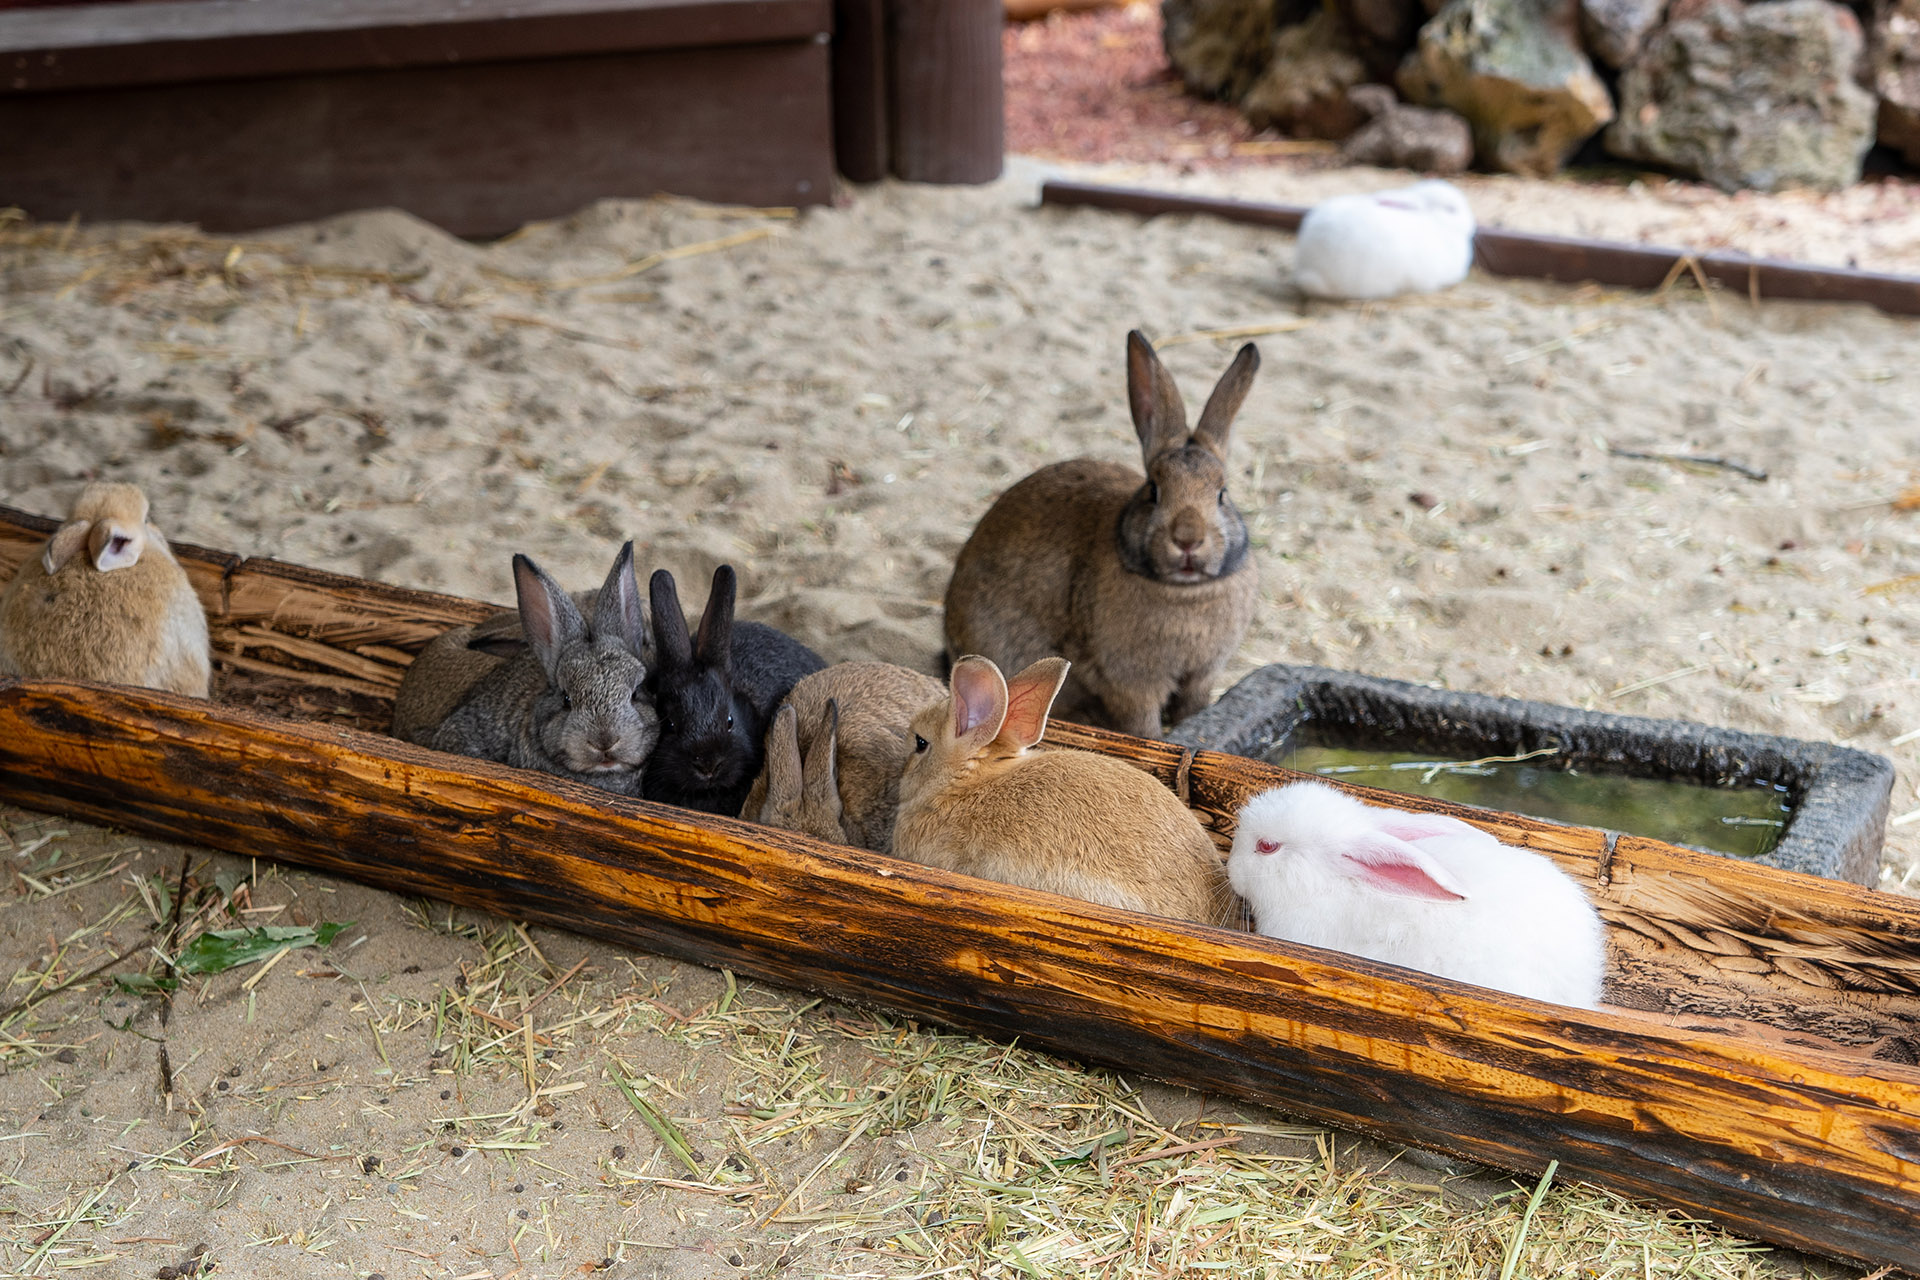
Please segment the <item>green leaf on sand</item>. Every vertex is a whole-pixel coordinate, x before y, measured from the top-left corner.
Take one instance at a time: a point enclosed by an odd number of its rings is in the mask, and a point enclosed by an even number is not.
[[[136,993],[177,989],[179,977],[214,974],[265,960],[284,950],[326,946],[354,922],[326,922],[316,927],[270,926],[207,931],[197,936],[174,959],[168,970],[157,977],[145,974],[117,975],[114,982],[123,990]]]

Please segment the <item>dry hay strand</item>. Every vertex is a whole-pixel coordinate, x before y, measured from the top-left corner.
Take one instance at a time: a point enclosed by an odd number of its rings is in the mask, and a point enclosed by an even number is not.
[[[1026,1049],[928,1029],[884,1012],[848,1010],[731,980],[723,998],[691,1015],[646,996],[632,1006],[654,1029],[690,1046],[720,1046],[735,1067],[726,1114],[733,1156],[707,1160],[704,1178],[615,1169],[631,1185],[701,1192],[743,1205],[737,1239],[765,1232],[788,1249],[808,1243],[841,1260],[835,1274],[998,1277],[1077,1275],[1123,1278],[1215,1273],[1250,1278],[1314,1275],[1553,1275],[1744,1278],[1770,1275],[1766,1250],[1679,1214],[1645,1210],[1587,1186],[1436,1176],[1391,1158],[1383,1167],[1355,1161],[1326,1130],[1206,1099],[1195,1120],[1165,1122],[1127,1078]],[[811,1150],[796,1176],[780,1177],[769,1145],[796,1136]],[[918,1176],[871,1177],[879,1152],[919,1159]]]

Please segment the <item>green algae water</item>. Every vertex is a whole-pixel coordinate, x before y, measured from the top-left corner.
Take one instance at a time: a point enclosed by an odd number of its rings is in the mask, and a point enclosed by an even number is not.
[[[1555,763],[1555,753],[1544,752],[1522,758],[1450,759],[1434,753],[1336,747],[1313,735],[1311,721],[1266,758],[1283,767],[1383,789],[1524,814],[1573,825],[1599,827],[1748,858],[1762,857],[1775,846],[1791,812],[1788,790],[1768,782],[1711,787],[1691,782],[1590,773]]]

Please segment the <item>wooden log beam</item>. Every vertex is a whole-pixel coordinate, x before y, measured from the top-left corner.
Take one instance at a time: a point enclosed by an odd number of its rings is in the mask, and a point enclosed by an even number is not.
[[[1920,1267],[1920,1068],[1667,1027],[1630,1013],[1571,1011],[1307,948],[1121,912],[945,873],[744,823],[695,815],[344,729],[295,723],[147,691],[45,682],[0,681],[0,798],[173,838],[292,862],[406,893],[421,893],[852,1000],[873,1002],[969,1030],[1003,1036],[1505,1167],[1534,1171],[1557,1159],[1568,1176],[1694,1210],[1761,1239],[1870,1263]],[[1911,943],[1915,912],[1898,904],[1878,913],[1859,895],[1852,909]],[[1211,774],[1219,761],[1200,759],[1191,772]]]
[[[1754,300],[1795,300],[1866,303],[1891,314],[1920,315],[1920,277],[1874,272],[1656,246],[1600,241],[1482,228],[1475,236],[1475,264],[1495,275],[1538,278],[1567,283],[1589,282],[1648,290],[1661,287],[1685,262],[1696,264],[1704,276]],[[1042,188],[1041,204],[1068,207],[1090,207],[1146,215],[1201,214],[1284,230],[1298,229],[1307,207],[1210,197],[1184,196],[1160,191],[1050,180]]]

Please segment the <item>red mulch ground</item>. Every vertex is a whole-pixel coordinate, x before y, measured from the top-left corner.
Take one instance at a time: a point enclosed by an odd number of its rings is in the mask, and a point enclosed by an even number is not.
[[[1270,161],[1274,155],[1325,147],[1255,140],[1245,120],[1233,106],[1189,97],[1168,65],[1162,46],[1159,5],[1150,2],[1080,13],[1056,13],[1036,22],[1008,24],[1003,37],[1008,151],[1042,158],[1088,162],[1164,162],[1208,167],[1245,161]]]

